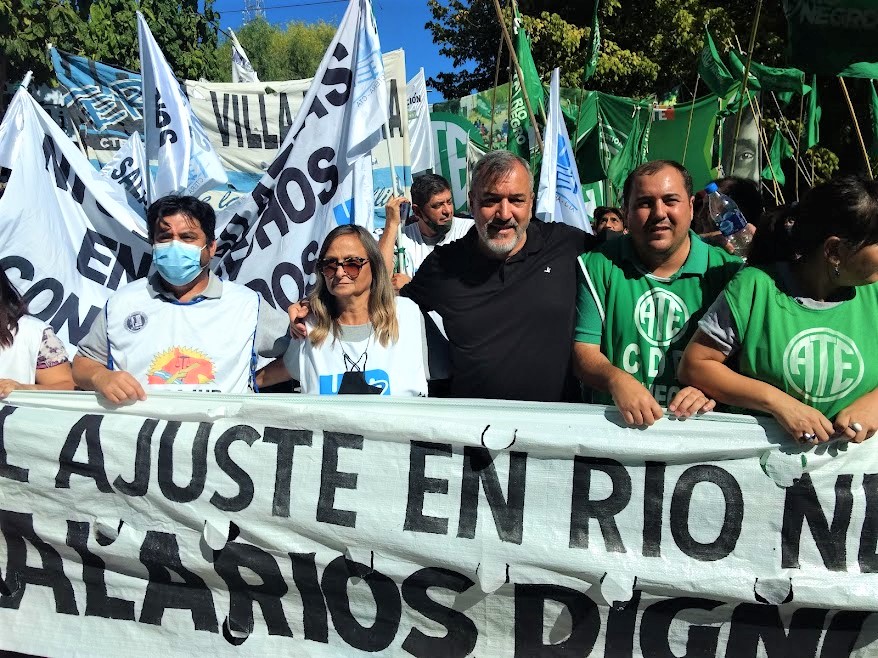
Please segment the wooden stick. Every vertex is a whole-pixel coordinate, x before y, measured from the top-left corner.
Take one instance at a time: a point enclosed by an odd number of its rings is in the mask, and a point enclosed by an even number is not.
[[[873,178],[870,161],[863,137],[854,108],[851,101],[846,85],[843,78],[839,76],[838,79],[844,96],[851,115],[855,130],[858,138],[865,164],[870,180]]]
[[[800,115],[800,127],[798,139],[796,139],[791,129],[774,92],[772,90],[771,96],[774,101],[782,121],[781,124],[785,129],[790,143],[797,142],[796,157],[796,197],[798,201],[798,175],[800,171],[809,187],[814,185],[804,168],[804,161],[800,162],[800,158],[798,145],[801,141],[802,123],[803,114]],[[803,98],[802,96],[800,105],[803,105]],[[803,113],[803,109],[800,110]]]
[[[742,98],[747,97],[747,87],[755,42],[757,29],[761,11],[762,4],[762,0],[757,0],[757,4],[748,47],[747,59],[740,93]],[[731,162],[734,163],[737,149],[737,143],[742,117],[744,107],[742,103],[737,114],[735,126],[732,156]]]
[[[490,128],[488,149],[493,151],[494,129],[494,120],[496,104],[496,95],[499,78],[500,65],[503,43],[502,37],[499,42],[498,51],[496,61],[494,83],[492,91],[491,119]]]
[[[696,76],[696,81],[693,93],[692,106],[687,127],[686,139],[685,139],[683,155],[681,163],[685,166],[686,156],[688,151],[688,147],[694,113],[694,107],[697,97],[697,92],[700,79],[700,74]]]
[[[542,137],[528,96],[524,80],[524,76],[517,57],[514,46],[503,18],[499,0],[493,0],[496,14],[501,27],[502,33],[505,39],[518,77],[529,118],[534,129],[535,135],[540,152],[544,150]]]

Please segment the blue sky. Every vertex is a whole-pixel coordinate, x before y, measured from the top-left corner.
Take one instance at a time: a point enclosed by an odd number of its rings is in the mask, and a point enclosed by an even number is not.
[[[424,67],[427,78],[440,72],[453,70],[451,60],[440,55],[438,46],[433,43],[430,32],[423,25],[431,18],[426,0],[372,0],[374,13],[377,21],[382,48],[385,52],[401,48],[405,51],[407,76],[411,79],[420,67]],[[284,24],[290,21],[314,22],[322,19],[329,23],[337,26],[341,19],[347,6],[347,0],[335,2],[328,0],[263,0],[266,19],[273,24]],[[243,9],[245,0],[217,0],[213,8],[221,14],[221,28],[238,29],[243,21]],[[429,91],[429,99],[431,103],[443,100],[438,92]]]

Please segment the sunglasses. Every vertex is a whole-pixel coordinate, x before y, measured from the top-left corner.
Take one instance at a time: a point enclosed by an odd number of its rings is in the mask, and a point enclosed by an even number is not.
[[[367,258],[351,257],[342,260],[334,259],[322,259],[317,262],[318,269],[327,277],[331,277],[335,275],[339,266],[341,266],[348,277],[353,280],[357,278],[365,264],[369,262]]]

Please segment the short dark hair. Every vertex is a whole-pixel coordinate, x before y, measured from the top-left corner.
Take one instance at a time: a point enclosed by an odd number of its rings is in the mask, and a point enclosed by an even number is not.
[[[605,215],[612,213],[618,216],[623,224],[623,226],[627,228],[627,219],[620,209],[616,207],[604,206],[598,206],[595,210],[593,214],[594,223],[595,225],[601,221]]]
[[[674,168],[681,174],[687,194],[690,199],[693,195],[693,184],[691,175],[685,167],[677,161],[661,159],[644,163],[639,166],[630,172],[624,183],[623,190],[623,200],[622,205],[627,207],[629,202],[629,197],[635,179],[639,177],[653,175],[667,167]]]
[[[510,175],[517,164],[522,166],[526,172],[529,179],[530,188],[533,192],[534,178],[529,163],[518,155],[506,150],[496,150],[488,153],[479,160],[473,168],[471,178],[470,191],[471,195],[477,190],[480,194],[482,189]]]
[[[413,205],[422,206],[426,205],[433,196],[451,190],[451,186],[447,179],[437,174],[427,173],[414,178],[411,188],[411,199]]]
[[[198,222],[206,236],[208,246],[215,241],[214,235],[216,223],[216,217],[214,209],[208,204],[193,196],[169,195],[157,200],[150,205],[147,211],[147,226],[149,242],[154,244],[157,223],[165,217],[177,214],[181,214]]]

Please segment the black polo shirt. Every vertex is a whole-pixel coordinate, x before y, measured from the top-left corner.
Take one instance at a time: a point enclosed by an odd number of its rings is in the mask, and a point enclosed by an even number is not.
[[[593,237],[576,228],[560,223],[544,223],[532,218],[527,230],[527,239],[523,248],[508,260],[491,259],[479,249],[476,228],[471,229],[462,239],[437,248],[425,259],[412,281],[400,293],[412,299],[425,311],[436,311],[442,316],[450,347],[452,377],[451,394],[456,397],[546,401],[560,401],[564,396],[572,348],[577,286],[577,257],[592,246]]]

